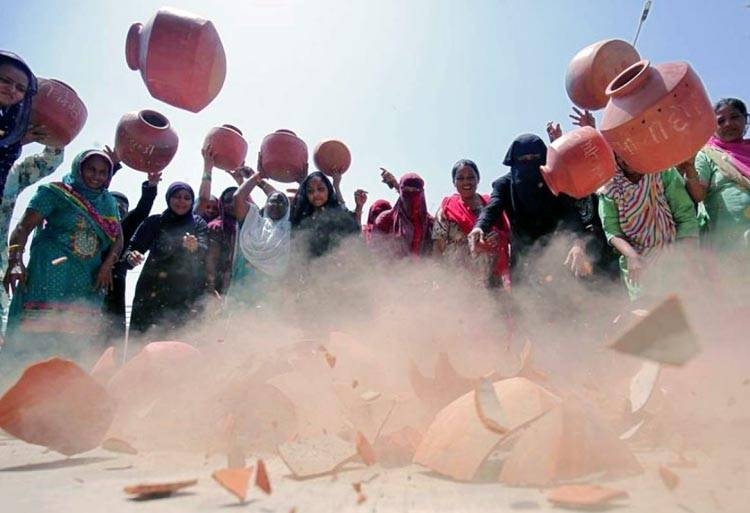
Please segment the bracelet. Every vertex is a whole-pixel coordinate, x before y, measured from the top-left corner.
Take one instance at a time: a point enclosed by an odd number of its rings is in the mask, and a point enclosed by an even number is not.
[[[202,181],[212,181],[212,173],[210,172],[205,172],[205,170],[202,176]]]

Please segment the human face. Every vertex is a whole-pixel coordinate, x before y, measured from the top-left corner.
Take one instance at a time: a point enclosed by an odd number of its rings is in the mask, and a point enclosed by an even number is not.
[[[95,155],[85,159],[81,164],[80,172],[83,183],[88,187],[92,189],[97,190],[105,188],[110,178],[110,165],[105,158],[99,155]]]
[[[193,200],[191,194],[186,189],[179,189],[169,198],[169,207],[176,215],[184,215],[188,213],[192,207]]]
[[[219,215],[218,200],[212,198],[206,205],[204,209],[205,217],[211,220],[215,219]]]
[[[127,215],[129,208],[129,203],[123,200],[122,198],[116,197],[116,199],[119,215],[120,213],[120,218],[123,219]]]
[[[222,196],[221,200],[223,211],[224,216],[232,216],[234,213],[234,203],[233,199],[235,193],[231,192]]]
[[[457,191],[461,196],[463,198],[472,198],[476,193],[478,183],[478,179],[474,170],[469,166],[464,165],[457,170],[454,181],[454,185]]]
[[[277,192],[269,196],[264,208],[269,218],[275,221],[282,219],[286,213],[287,209],[287,202],[282,194]]]
[[[747,126],[747,118],[739,111],[730,105],[724,105],[715,112],[718,127],[715,135],[724,142],[735,142],[741,140],[744,136]]]
[[[25,73],[20,69],[8,63],[0,65],[0,107],[9,107],[22,101],[25,96],[28,86],[28,79]]]
[[[309,202],[316,208],[320,208],[328,202],[329,196],[327,187],[321,178],[317,176],[315,176],[308,182],[306,190],[306,195]]]

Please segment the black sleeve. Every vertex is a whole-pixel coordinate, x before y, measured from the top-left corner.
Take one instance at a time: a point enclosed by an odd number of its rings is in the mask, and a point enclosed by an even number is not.
[[[146,251],[150,250],[158,236],[160,229],[161,215],[155,215],[149,217],[140,224],[128,244],[128,251],[138,251],[141,253],[145,253]]]
[[[147,181],[142,186],[142,192],[138,203],[135,208],[126,215],[122,222],[123,235],[125,240],[130,240],[138,227],[149,215],[157,194],[157,187],[149,185]]]
[[[199,250],[200,251],[205,253],[208,249],[209,241],[209,233],[208,227],[206,221],[199,216],[194,216],[195,220],[195,232],[194,234],[198,242]]]
[[[510,179],[508,175],[500,178],[493,183],[493,189],[489,201],[480,214],[475,227],[481,228],[483,232],[487,233],[492,227],[497,225],[501,217],[502,211],[510,211]]]
[[[558,198],[558,205],[561,223],[560,229],[580,234],[583,234],[586,230],[586,226],[582,217],[582,214],[576,204],[576,200],[564,194],[560,194]]]

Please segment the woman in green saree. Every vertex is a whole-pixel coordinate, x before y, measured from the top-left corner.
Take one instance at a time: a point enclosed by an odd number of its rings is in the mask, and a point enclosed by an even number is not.
[[[74,160],[71,171],[62,181],[41,185],[36,192],[22,218],[10,237],[8,267],[4,280],[5,288],[13,291],[7,330],[7,343],[3,349],[1,359],[28,360],[57,354],[75,359],[96,355],[102,348],[94,346],[101,326],[101,306],[104,292],[112,285],[112,268],[117,259],[123,244],[116,202],[107,189],[112,175],[113,163],[105,153],[95,149],[80,153]],[[29,236],[35,229],[28,266],[24,267],[22,256]]]

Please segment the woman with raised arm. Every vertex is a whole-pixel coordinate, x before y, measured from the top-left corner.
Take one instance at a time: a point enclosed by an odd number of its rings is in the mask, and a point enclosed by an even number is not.
[[[125,259],[132,268],[146,262],[137,282],[130,321],[131,334],[140,335],[147,332],[154,337],[161,337],[181,327],[199,311],[198,301],[205,291],[205,254],[207,250],[207,225],[200,216],[193,214],[194,190],[185,182],[173,182],[166,191],[167,208],[163,213],[150,216],[140,225],[129,244]],[[148,260],[144,257],[148,251]]]
[[[397,187],[399,195],[397,200],[391,209],[381,213],[375,221],[375,233],[396,256],[403,257],[409,256],[418,257],[429,255],[432,250],[432,229],[434,220],[427,209],[424,187],[424,181],[417,173],[405,173],[396,184],[395,179],[387,170],[383,170],[383,181],[392,188]]]
[[[61,181],[39,186],[23,216],[10,237],[8,267],[4,280],[5,288],[13,291],[8,322],[8,343],[2,353],[39,357],[57,354],[79,359],[90,349],[95,353],[103,349],[95,346],[101,326],[101,308],[104,294],[112,285],[112,270],[123,244],[116,201],[107,190],[112,175],[113,163],[105,152],[88,149],[74,159],[71,170]],[[23,255],[29,237],[35,229],[28,266],[24,266]]]

